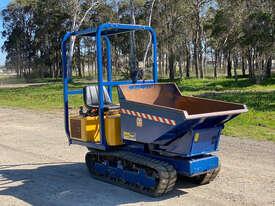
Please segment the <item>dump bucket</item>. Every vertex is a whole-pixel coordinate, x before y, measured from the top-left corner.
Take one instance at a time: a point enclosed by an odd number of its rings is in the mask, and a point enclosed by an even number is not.
[[[190,150],[197,130],[204,131],[204,136],[208,137],[209,135],[206,130],[212,128],[216,128],[213,133],[209,138],[213,138],[214,135],[218,138],[224,123],[235,117],[239,114],[248,110],[245,105],[220,101],[194,97],[182,96],[176,85],[172,83],[161,83],[159,84],[146,84],[140,85],[138,84],[118,86],[119,99],[121,107],[121,123],[122,135],[124,139],[145,143],[153,143],[159,145],[166,146],[171,145],[171,142],[184,136],[184,144],[188,144],[187,153],[191,154]],[[193,135],[187,135],[187,132],[191,132]],[[211,151],[216,150],[216,146],[211,149]],[[214,139],[212,142],[219,141]],[[190,139],[189,142],[185,139]]]

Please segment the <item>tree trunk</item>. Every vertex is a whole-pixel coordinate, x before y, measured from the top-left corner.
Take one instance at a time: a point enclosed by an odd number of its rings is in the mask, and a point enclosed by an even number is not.
[[[73,71],[72,64],[74,51],[74,47],[76,38],[76,36],[71,36],[70,40],[69,49],[69,55],[67,63],[67,69],[68,75],[67,73],[69,81],[72,81],[72,69]]]
[[[169,51],[169,59],[168,57],[169,65],[169,78],[172,82],[175,78],[175,64],[174,66],[175,62],[175,55],[172,48],[170,48]]]
[[[250,80],[254,80],[253,69],[252,56],[252,52],[250,48],[248,51],[248,59],[247,57],[248,62],[248,66],[249,78]]]
[[[201,46],[201,42],[199,40],[198,44],[199,42],[199,53],[198,51],[199,59],[198,57],[199,63],[199,74],[200,78],[203,78],[204,77],[203,68],[203,55]]]
[[[217,77],[218,75],[219,70],[221,74],[222,72],[222,53],[223,52],[219,51],[218,56],[217,70]]]
[[[215,52],[214,56],[215,54],[214,67],[214,78],[217,78],[217,71],[218,59],[218,55],[219,51],[217,50],[215,50],[214,54]]]
[[[265,72],[265,78],[270,78],[271,76],[272,62],[272,58],[270,55],[267,60]]]
[[[246,64],[245,59],[242,55],[242,76],[245,77]]]
[[[200,8],[200,1],[198,0],[196,0],[194,5],[195,7],[195,20],[196,26],[195,31],[196,29],[195,35],[196,35],[195,39],[196,49],[196,53],[195,58],[196,56],[195,63],[196,61],[195,67],[197,67],[196,69],[196,75],[198,78],[198,72],[197,70],[199,70],[199,77],[202,78],[203,78],[203,72],[202,57],[203,53],[202,48],[202,29],[201,25]]]
[[[159,57],[159,70],[160,78],[162,76],[163,62],[162,48],[160,48]]]
[[[149,35],[149,41],[147,45],[143,60],[144,68],[146,68],[146,61],[149,50],[152,42],[152,37],[150,32]],[[149,20],[148,21],[148,26],[151,26],[152,18],[153,11],[154,5],[156,0],[153,0],[150,8]]]
[[[261,68],[259,64],[259,56],[256,52],[254,59],[255,58],[254,70],[255,76],[256,84],[260,84],[262,79],[260,78],[262,78],[261,75]]]
[[[234,55],[234,61],[233,59],[234,67],[234,78],[236,82],[238,78],[237,74],[238,62],[238,56],[236,55]]]
[[[227,57],[227,77],[230,78],[232,77],[232,67],[231,56],[230,52],[228,52]]]
[[[162,57],[162,63],[161,70],[160,73],[161,71],[161,76],[164,77],[165,75],[165,62],[164,53],[162,49],[161,57],[162,55],[161,59]]]
[[[90,77],[91,76],[90,69],[90,59],[92,58],[88,57],[87,60],[87,64],[88,76]],[[90,54],[90,50],[89,49],[88,54]]]
[[[77,52],[76,56],[77,60],[76,59],[77,62],[76,63],[78,74],[78,75],[81,79],[82,75],[81,68],[81,55],[80,46],[80,42],[78,39],[77,44]]]
[[[186,53],[186,78],[190,78],[190,69],[191,57],[190,53],[189,48],[187,48]]]
[[[182,59],[182,55],[183,55],[181,51],[180,54],[180,55],[178,63],[179,69],[180,78],[181,80],[183,76],[183,72],[182,63],[183,65]]]
[[[86,51],[86,47],[83,52],[83,55],[81,57],[81,72],[83,77],[85,77],[85,71],[87,66],[86,57],[86,53],[85,49]]]
[[[130,34],[130,62],[129,60],[130,68],[130,76],[133,82],[135,82],[137,81],[137,77],[136,56],[136,46],[135,37],[135,33],[133,30]],[[131,22],[132,24],[136,24],[135,17],[135,12],[134,14],[135,9],[134,5],[133,0],[130,0],[130,4]]]
[[[252,74],[253,80],[256,80],[256,76],[255,69],[257,65],[254,63],[256,63],[255,60],[255,54],[256,56],[255,51],[253,48],[252,51],[253,51],[251,55],[252,55]]]
[[[194,43],[194,55],[193,53],[194,59],[194,63],[196,78],[200,77],[199,76],[199,74],[198,69],[199,71],[198,64],[199,59],[198,56],[198,51],[197,44],[197,40],[195,40]]]
[[[165,54],[165,74],[167,77],[168,73],[168,69],[169,71],[168,64],[168,55],[166,51]]]

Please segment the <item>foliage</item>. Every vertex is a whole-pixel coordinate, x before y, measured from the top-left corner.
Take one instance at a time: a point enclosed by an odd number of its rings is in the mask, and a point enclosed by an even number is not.
[[[231,70],[234,69],[234,77],[236,81],[241,70],[243,76],[247,75],[252,82],[259,83],[264,80],[271,77],[272,58],[274,60],[274,33],[275,29],[274,12],[274,2],[257,0],[247,1],[238,0],[234,1],[226,0],[129,0],[112,0],[108,1],[98,0],[66,0],[62,1],[50,0],[14,0],[2,12],[4,27],[2,34],[6,39],[3,49],[7,52],[6,67],[17,72],[19,77],[23,77],[27,79],[48,77],[57,78],[62,75],[60,52],[60,42],[63,35],[66,31],[96,26],[101,23],[110,22],[145,24],[150,24],[156,29],[158,36],[159,58],[159,75],[173,79],[186,76],[188,78],[194,74],[198,78],[202,78],[211,72],[215,78],[221,73],[230,78],[233,74]],[[113,49],[113,72],[120,75],[130,74],[130,68],[137,67],[146,70],[152,67],[152,52],[146,49],[150,43],[149,35],[142,32],[136,32],[129,35],[115,36],[111,38]],[[95,45],[91,39],[83,38],[78,40],[70,40],[69,56],[74,53],[74,58],[69,60],[68,65],[73,67],[73,75],[80,76],[96,76]],[[146,50],[146,60],[142,59]],[[106,57],[103,61],[106,65]]]

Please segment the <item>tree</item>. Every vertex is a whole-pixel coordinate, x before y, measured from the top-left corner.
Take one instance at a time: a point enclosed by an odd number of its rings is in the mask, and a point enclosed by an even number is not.
[[[238,0],[234,1],[224,0],[129,0],[111,0],[107,1],[99,0],[88,1],[84,0],[67,0],[63,1],[47,0],[16,0],[11,2],[7,8],[2,11],[2,15],[4,22],[4,30],[2,34],[6,39],[3,49],[7,52],[6,67],[15,70],[19,77],[31,78],[38,77],[50,77],[55,78],[60,77],[62,73],[60,49],[60,40],[67,30],[77,30],[89,27],[95,27],[101,23],[112,22],[152,25],[156,30],[158,37],[158,59],[160,78],[183,78],[184,74],[188,78],[195,74],[196,78],[203,78],[209,69],[215,78],[223,73],[229,78],[234,77],[237,81],[238,73],[241,66],[243,76],[248,70],[249,78],[258,83],[271,76],[271,66],[274,55],[274,3],[270,0],[264,1],[254,0],[248,1]],[[129,74],[134,80],[139,72],[140,63],[145,70],[152,66],[150,57],[151,53],[151,36],[141,32],[134,32],[129,35],[111,36],[113,59],[113,71],[120,78],[129,78]],[[86,71],[91,76],[96,76],[96,64],[95,60],[96,50],[93,40],[85,37],[78,40],[72,37],[68,48],[69,62],[69,67],[76,69],[74,75],[85,76]],[[103,56],[104,69],[106,64],[106,55]],[[107,49],[103,45],[103,55]]]
[[[146,49],[143,60],[143,65],[145,69],[146,66],[146,62],[149,50],[152,43],[152,37],[150,33],[149,36],[149,41],[146,47]],[[149,13],[148,22],[148,26],[151,26],[152,22],[153,9],[155,4],[156,0],[152,0]]]
[[[72,18],[72,22],[71,31],[78,31],[84,22],[88,14],[99,5],[103,3],[102,2],[101,0],[94,0],[90,2],[89,1],[89,5],[85,5],[88,3],[78,0],[70,0],[66,3],[69,5],[71,18]],[[76,38],[75,36],[71,36],[70,40],[68,64],[68,75],[71,80],[72,74],[72,62],[74,51],[74,47]],[[85,9],[85,6],[88,6],[88,10],[87,8],[84,13],[83,8],[84,7]],[[82,15],[80,14],[85,13]]]
[[[242,29],[241,44],[247,49],[250,68],[255,63],[253,79],[254,77],[258,84],[270,75],[270,65],[271,57],[274,51],[274,43],[275,25],[272,19],[272,14],[261,11],[257,11],[250,14],[245,20],[243,24]],[[249,69],[252,70],[252,68]]]

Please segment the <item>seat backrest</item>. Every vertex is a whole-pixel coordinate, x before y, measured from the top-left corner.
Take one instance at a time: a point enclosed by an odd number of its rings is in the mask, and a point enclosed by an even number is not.
[[[99,105],[98,90],[98,86],[96,85],[92,85],[90,86],[85,86],[83,89],[83,97],[85,105],[89,108],[98,107]],[[105,105],[110,104],[112,103],[107,90],[104,86],[103,89],[104,106]]]

